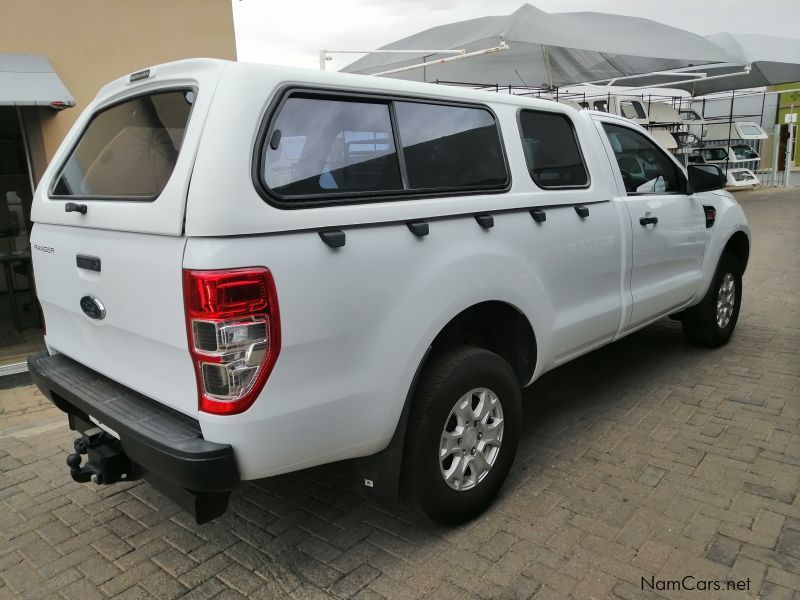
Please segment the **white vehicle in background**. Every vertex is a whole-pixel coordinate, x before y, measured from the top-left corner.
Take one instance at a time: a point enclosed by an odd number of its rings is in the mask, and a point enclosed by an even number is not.
[[[704,140],[758,140],[767,139],[768,135],[757,123],[750,121],[733,121],[735,122],[711,123],[705,124],[705,133]]]
[[[684,122],[680,113],[671,105],[664,102],[652,102],[647,105],[648,111],[649,125],[680,125]]]
[[[593,110],[613,114],[624,117],[640,125],[646,125],[650,123],[647,107],[647,103],[643,101],[641,97],[611,94],[597,97],[589,97],[584,100],[578,102],[582,109]]]
[[[714,164],[683,167],[640,126],[615,115],[571,108],[554,102],[394,79],[200,59],[160,65],[109,83],[89,104],[56,153],[34,195],[31,240],[38,295],[46,321],[47,352],[29,357],[30,374],[43,393],[64,412],[79,436],[67,461],[73,480],[104,485],[143,478],[203,522],[225,513],[230,493],[241,482],[348,459],[361,492],[377,498],[401,495],[420,513],[440,523],[461,523],[478,515],[492,502],[511,468],[522,431],[521,389],[559,365],[668,316],[679,319],[690,343],[716,348],[728,343],[736,325],[750,246],[749,225]]]
[[[751,163],[754,165],[760,161],[760,156],[752,147],[746,144],[733,144],[729,146],[706,146],[693,150],[689,158],[690,162],[710,164],[741,163]]]
[[[759,186],[761,182],[760,181],[755,173],[749,169],[745,168],[728,168],[726,176],[726,187],[735,188],[753,188]]]
[[[728,140],[736,141],[743,140],[757,140],[768,139],[768,134],[757,123],[749,121],[723,121],[717,120],[711,121],[703,119],[693,110],[680,110],[686,130],[695,135],[703,141],[712,141],[716,142]]]

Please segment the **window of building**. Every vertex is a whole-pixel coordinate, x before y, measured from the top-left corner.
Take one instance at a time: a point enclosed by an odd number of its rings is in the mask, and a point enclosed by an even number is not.
[[[152,200],[163,190],[173,171],[179,154],[194,99],[193,90],[176,90],[165,92],[157,92],[132,98],[100,111],[94,115],[65,162],[53,188],[53,198],[81,198]]]
[[[519,125],[528,169],[534,182],[541,188],[565,188],[586,187],[589,183],[589,175],[584,163],[572,123],[566,114],[526,110],[521,110],[519,118]]]
[[[639,132],[627,127],[606,123],[602,123],[618,163],[626,191],[630,195],[634,194],[685,193],[686,189],[685,177],[673,160],[653,142]]]

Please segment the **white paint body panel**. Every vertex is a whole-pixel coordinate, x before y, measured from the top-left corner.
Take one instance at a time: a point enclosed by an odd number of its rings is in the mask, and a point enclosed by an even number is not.
[[[50,167],[35,197],[33,244],[38,290],[46,318],[48,346],[156,400],[198,419],[207,440],[232,444],[244,479],[256,478],[380,451],[391,439],[415,372],[433,339],[454,316],[481,301],[499,301],[511,305],[529,320],[537,338],[537,363],[531,381],[554,366],[611,341],[679,306],[700,300],[724,244],[734,231],[747,230],[742,213],[728,195],[706,195],[718,204],[719,228],[705,230],[701,199],[682,196],[637,207],[620,192],[620,179],[591,111],[578,111],[560,104],[405,81],[215,61],[190,61],[156,68],[156,73],[190,74],[198,80],[198,99],[208,98],[209,106],[196,106],[169,193],[140,209],[92,203],[84,223],[45,196],[55,171]],[[258,129],[276,90],[289,83],[477,102],[488,105],[498,117],[513,181],[507,193],[443,197],[283,211],[262,200],[252,183],[251,168]],[[233,268],[266,265],[274,276],[280,308],[282,344],[279,358],[258,400],[242,415],[220,416],[198,413],[196,383],[187,346],[180,270]],[[573,120],[592,183],[587,189],[549,191],[538,188],[529,176],[517,127],[517,111],[524,107],[563,112]],[[94,322],[81,312],[78,302],[85,293],[99,297],[107,307],[107,319]],[[670,225],[649,236],[639,231],[637,210],[661,214]],[[330,249],[315,232],[320,227],[342,227],[348,239],[344,248]],[[101,274],[76,269],[75,253],[101,257]],[[104,88],[93,107],[125,95],[122,79]],[[404,224],[420,217],[429,221],[431,235],[417,239]],[[494,214],[494,227],[484,231],[471,216],[478,211]],[[538,225],[527,209],[543,206],[548,220]],[[165,200],[162,222],[146,211]],[[582,219],[573,208],[580,203],[591,211]],[[64,143],[70,147],[81,127],[80,122]],[[53,253],[37,251],[35,246],[54,248]],[[58,166],[63,147],[52,164]]]

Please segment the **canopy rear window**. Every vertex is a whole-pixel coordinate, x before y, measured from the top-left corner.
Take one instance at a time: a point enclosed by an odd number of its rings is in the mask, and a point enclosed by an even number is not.
[[[179,89],[138,96],[124,101],[97,112],[92,118],[66,160],[53,187],[51,197],[114,200],[154,200],[163,190],[173,171],[180,151],[195,95],[192,89]]]

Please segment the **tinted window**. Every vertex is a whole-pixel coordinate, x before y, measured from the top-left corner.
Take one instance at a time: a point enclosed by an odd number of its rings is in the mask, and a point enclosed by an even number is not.
[[[593,105],[595,110],[603,112],[608,112],[607,101],[603,100],[596,100],[598,101],[594,101]]]
[[[396,101],[395,105],[399,132],[410,189],[442,189],[504,186],[508,179],[499,134],[492,114],[484,109]]]
[[[635,101],[620,101],[620,108],[623,116],[630,119],[645,119],[647,116],[641,104]]]
[[[95,114],[67,159],[56,181],[53,191],[54,196],[138,199],[153,199],[162,191],[172,173],[180,150],[195,93],[190,90],[178,90],[137,97],[115,105]]]
[[[298,96],[287,99],[277,116],[270,135],[264,144],[263,177],[267,186],[281,196],[304,196],[364,193],[402,190],[403,187],[394,143],[388,104]]]
[[[748,145],[733,145],[731,147],[735,154],[737,159],[756,159],[760,156]]]
[[[519,119],[521,134],[528,169],[535,183],[541,188],[582,187],[588,185],[589,179],[571,122],[567,116],[563,114],[522,110]]]
[[[709,148],[707,149],[701,149],[700,153],[705,160],[709,160],[720,161],[728,159],[728,153],[726,149],[722,148]]]
[[[657,193],[685,193],[686,188],[684,176],[678,167],[665,152],[644,135],[627,127],[604,123],[603,126],[607,134],[619,166],[626,191],[630,194]]]

